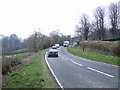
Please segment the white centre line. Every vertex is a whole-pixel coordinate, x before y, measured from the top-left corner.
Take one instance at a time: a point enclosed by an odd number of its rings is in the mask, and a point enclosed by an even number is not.
[[[87,69],[100,73],[110,77],[115,77],[115,76],[108,74],[98,70],[88,67],[87,68]]]
[[[67,59],[61,55],[59,54],[63,59],[70,61],[75,64],[80,66],[84,66],[83,65],[73,61],[74,60]]]
[[[114,76],[101,71],[88,67],[86,68],[95,72],[100,73],[107,76],[112,77],[116,77]],[[83,65],[73,61],[74,60],[68,60],[75,64],[79,66],[83,66]],[[69,59],[64,58],[66,57],[61,56],[63,59],[67,60]]]
[[[62,56],[61,56],[64,60],[66,58]]]
[[[83,65],[75,62],[71,60],[72,63],[77,64],[75,65],[83,66]]]

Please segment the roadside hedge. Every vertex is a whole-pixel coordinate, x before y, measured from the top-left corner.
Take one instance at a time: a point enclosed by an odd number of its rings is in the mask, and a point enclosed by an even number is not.
[[[85,51],[89,51],[98,52],[106,54],[120,57],[120,42],[116,42],[104,41],[82,41],[81,40],[80,45],[81,50]]]

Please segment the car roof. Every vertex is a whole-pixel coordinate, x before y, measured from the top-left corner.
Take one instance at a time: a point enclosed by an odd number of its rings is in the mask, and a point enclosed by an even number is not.
[[[55,47],[57,46],[53,46],[51,47]]]
[[[50,47],[56,49],[58,48],[55,46]]]

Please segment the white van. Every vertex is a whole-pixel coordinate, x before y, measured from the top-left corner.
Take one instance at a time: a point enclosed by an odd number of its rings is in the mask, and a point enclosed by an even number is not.
[[[59,48],[59,44],[55,44],[56,47]]]

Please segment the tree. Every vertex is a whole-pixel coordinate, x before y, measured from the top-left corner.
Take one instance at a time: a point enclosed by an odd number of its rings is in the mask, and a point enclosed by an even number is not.
[[[97,30],[98,39],[100,40],[104,40],[105,38],[105,34],[104,21],[104,15],[105,17],[104,9],[101,7],[97,7],[94,13],[95,19],[95,25],[96,29],[94,30]]]
[[[51,47],[53,44],[54,39],[51,37],[46,37],[48,36],[44,37],[43,41],[42,39],[42,44],[40,42],[40,46],[41,44],[43,48],[43,49]]]
[[[76,39],[77,37],[80,42],[82,40],[81,33],[81,29],[77,24],[76,26],[76,31],[75,29],[76,35]]]
[[[80,21],[81,27],[80,29],[79,27],[79,32],[81,32],[81,33],[86,41],[87,39],[88,41],[88,37],[90,30],[90,23],[88,19],[88,15],[86,14],[82,14],[82,16],[80,20],[82,21]]]
[[[11,34],[10,37],[10,46],[11,50],[18,50],[20,48],[18,47],[20,43],[18,36],[15,34]]]
[[[49,33],[50,37],[54,38],[53,39],[53,45],[56,44],[64,45],[63,44],[64,41],[69,41],[70,43],[71,37],[70,35],[64,35],[59,31],[61,30],[56,30],[54,31],[53,31]]]
[[[37,48],[37,32],[35,32],[33,42],[34,51],[37,52],[38,51]]]
[[[109,7],[109,16],[111,28],[110,30],[114,39],[117,38],[118,34],[117,35],[118,31],[118,7],[116,3],[111,3]]]
[[[61,38],[62,40],[61,36],[62,38],[62,32],[61,34],[59,30],[54,30],[56,31],[53,31],[49,33],[50,37],[52,37],[54,39],[53,44],[59,43],[60,45],[61,43]]]
[[[45,36],[40,32],[36,32],[35,30],[35,33],[30,36],[29,37],[26,41],[27,41],[27,45],[30,50],[35,50],[33,51],[38,52],[39,48],[39,43],[43,38],[41,37]]]

